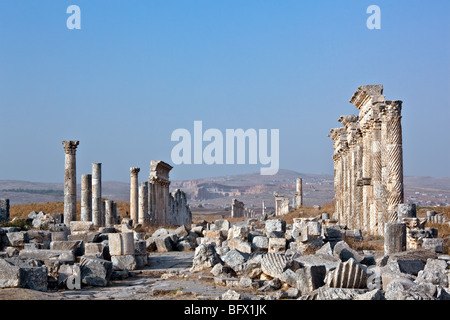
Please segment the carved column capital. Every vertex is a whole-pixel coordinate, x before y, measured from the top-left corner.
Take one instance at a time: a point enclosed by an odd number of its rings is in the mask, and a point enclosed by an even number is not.
[[[75,155],[78,144],[79,146],[79,141],[62,141],[63,146],[66,154],[68,154]]]
[[[140,168],[135,167],[131,167],[130,170],[130,174],[133,176],[137,175],[140,171]]]

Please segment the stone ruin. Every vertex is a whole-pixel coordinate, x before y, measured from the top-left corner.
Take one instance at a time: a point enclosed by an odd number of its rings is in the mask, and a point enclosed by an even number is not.
[[[245,210],[245,206],[243,202],[239,201],[236,199],[232,199],[231,212],[231,216],[232,218],[237,217],[243,217],[244,215]]]
[[[361,231],[347,229],[347,225],[340,225],[326,213],[316,217],[308,218],[294,218],[292,225],[279,218],[264,221],[250,218],[246,223],[232,225],[226,220],[222,219],[192,227],[202,236],[196,239],[198,243],[190,272],[213,277],[215,285],[228,287],[229,291],[221,299],[246,299],[243,289],[249,289],[263,300],[284,299],[319,300],[450,300],[449,278],[450,274],[450,256],[438,255],[437,248],[403,251],[406,247],[406,240],[403,244],[405,248],[382,254],[373,250],[355,251],[345,241],[358,241],[362,239]],[[395,243],[386,243],[391,248],[395,247]],[[399,237],[387,241],[396,241]]]
[[[149,180],[139,184],[138,176],[140,168],[130,167],[130,218],[133,225],[142,224],[147,222],[157,226],[166,225],[190,225],[192,221],[192,215],[184,192],[178,189],[170,194],[169,189],[170,182],[169,175],[172,166],[162,161],[151,161]],[[102,201],[101,163],[92,163],[92,174],[83,174],[81,181],[81,221],[92,221],[95,227],[109,227],[120,222],[120,218],[117,214],[117,204],[111,200]],[[69,225],[71,221],[76,221],[76,150],[80,141],[63,141],[65,156],[64,201],[64,224]]]
[[[179,188],[172,193],[169,192],[170,179],[169,181],[169,173],[172,168],[170,165],[162,161],[151,161],[151,167],[148,185],[148,214],[150,223],[157,226],[164,225],[184,225],[189,226],[192,222],[192,214],[186,199],[186,194],[182,191]]]
[[[368,233],[376,235],[384,235],[384,223],[396,222],[398,218],[397,206],[404,202],[402,139],[401,115],[402,101],[385,101],[382,85],[368,85],[359,87],[350,100],[353,105],[359,109],[359,115],[350,115],[342,116],[338,119],[344,127],[332,129],[329,136],[334,142],[334,151],[333,158],[334,164],[335,216],[341,223],[345,223],[351,228],[359,228]]]
[[[278,216],[284,215],[289,213],[289,198],[285,197],[281,195],[275,194],[275,215]]]

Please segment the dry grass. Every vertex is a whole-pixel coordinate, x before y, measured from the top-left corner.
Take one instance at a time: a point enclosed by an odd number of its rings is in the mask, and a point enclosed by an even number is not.
[[[377,252],[384,252],[384,238],[381,236],[364,235],[363,240],[355,240],[354,238],[350,238],[350,237],[345,238],[345,242],[353,249],[357,251],[369,250],[373,250]]]
[[[443,250],[443,254],[450,254],[450,223],[449,225],[450,217],[450,205],[445,207],[417,207],[417,217],[424,218],[426,217],[426,212],[433,210],[439,214],[444,216],[447,221],[446,223],[440,224],[433,223],[427,222],[425,227],[430,227],[438,229],[438,237],[444,239]]]
[[[16,217],[19,218],[26,219],[30,212],[34,211],[38,212],[42,211],[47,214],[62,213],[64,212],[64,202],[46,202],[44,203],[32,203],[26,204],[14,205],[10,207],[10,218],[12,219]],[[124,217],[126,216],[126,213],[130,211],[130,206],[128,202],[117,202],[117,212],[119,216]],[[80,215],[81,213],[81,204],[79,200],[76,204],[77,220],[81,219]]]
[[[316,209],[313,207],[302,206],[302,207],[280,217],[275,217],[271,219],[281,218],[286,221],[287,224],[292,224],[294,218],[301,218],[314,217],[322,214],[323,213],[329,213],[331,217],[334,211],[334,202],[332,202],[321,206],[320,209]]]
[[[15,217],[25,219],[31,211],[42,211],[48,214],[61,213],[65,210],[63,202],[47,202],[43,203],[35,203],[16,205],[11,206],[10,211],[11,220]],[[331,216],[334,211],[334,203],[329,203],[322,206],[319,210],[312,207],[302,207],[283,216],[270,218],[272,219],[281,218],[291,225],[294,218],[314,217],[324,213],[330,213]],[[383,251],[383,237],[367,235],[365,233],[363,241],[355,241],[351,238],[344,239],[354,250],[368,250]],[[215,220],[224,218],[233,223],[249,219],[244,217],[238,218],[231,218],[228,211],[212,211],[202,210],[193,212],[193,223],[199,223],[205,220],[211,222]],[[448,223],[440,224],[427,223],[425,227],[432,227],[438,229],[438,236],[444,239],[444,243],[443,250],[445,254],[450,254],[450,224]],[[417,208],[417,216],[423,219],[426,215],[426,211],[433,210],[442,215],[450,222],[450,206],[446,207],[423,207]],[[117,202],[117,214],[122,217],[127,217],[127,213],[131,210],[129,202]],[[149,224],[145,224],[140,227],[140,232],[152,233],[161,227],[156,227]],[[77,201],[77,220],[80,220],[81,204]],[[175,228],[175,226],[163,226],[169,229]]]

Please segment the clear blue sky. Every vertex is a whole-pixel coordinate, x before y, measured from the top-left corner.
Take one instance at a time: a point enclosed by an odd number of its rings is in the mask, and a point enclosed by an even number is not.
[[[0,179],[63,182],[64,157],[61,140],[80,140],[77,155],[77,174],[90,173],[92,162],[103,162],[103,180],[129,181],[129,167],[141,166],[141,179],[147,178],[150,160],[163,160],[170,163],[170,154],[175,143],[170,141],[171,132],[179,127],[193,131],[193,120],[202,120],[204,129],[280,129],[280,167],[304,173],[333,173],[332,142],[327,136],[330,128],[339,126],[338,116],[358,111],[348,101],[359,85],[383,84],[387,100],[403,100],[404,175],[450,176],[449,124],[450,116],[450,24],[449,20],[450,2],[446,0],[421,1],[407,0],[387,1],[211,0],[108,1],[54,0],[0,0]],[[171,172],[171,179],[187,179],[259,171],[259,165],[177,165]],[[74,3],[81,8],[81,30],[68,30],[66,8]],[[381,30],[368,30],[366,8],[373,3],[381,8]]]

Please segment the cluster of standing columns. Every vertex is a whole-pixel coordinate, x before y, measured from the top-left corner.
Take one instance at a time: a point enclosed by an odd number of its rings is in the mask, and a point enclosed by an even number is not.
[[[151,161],[151,165],[149,181],[144,181],[139,185],[138,175],[140,168],[130,168],[130,217],[134,224],[149,222],[155,225],[190,225],[192,221],[192,215],[184,192],[178,189],[171,194],[169,190],[169,172],[173,167],[162,161]],[[101,163],[92,163],[92,174],[84,174],[81,178],[81,221],[92,221],[95,227],[109,227],[120,222],[117,213],[117,204],[111,200],[102,200]],[[71,221],[76,221],[76,151],[79,141],[62,141],[65,152],[64,206],[64,223],[69,226]]]
[[[384,224],[397,221],[397,206],[404,201],[401,114],[402,101],[385,101],[382,85],[359,86],[350,101],[359,111],[359,116],[354,115],[340,116],[339,121],[344,127],[331,129],[329,136],[333,141],[334,152],[333,156],[334,166],[335,209],[335,216],[340,222],[352,228],[358,228],[371,234],[384,235]]]
[[[153,225],[190,225],[192,222],[192,215],[186,200],[186,196],[184,192],[178,189],[170,194],[169,188],[170,184],[169,175],[172,166],[162,161],[151,161],[150,168],[150,175],[148,181],[144,181],[139,184],[138,175],[140,168],[130,168],[130,217],[133,221],[133,224],[138,224],[149,223]]]
[[[101,163],[92,163],[92,174],[83,174],[81,177],[81,221],[92,221],[95,227],[111,226],[117,223],[117,206],[115,202],[111,200],[107,200],[103,201],[101,197]],[[65,152],[65,167],[64,190],[64,224],[69,226],[71,221],[76,221],[76,201],[77,197],[76,192],[76,150],[80,141],[62,141]]]

